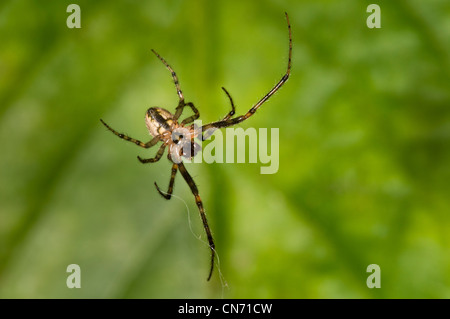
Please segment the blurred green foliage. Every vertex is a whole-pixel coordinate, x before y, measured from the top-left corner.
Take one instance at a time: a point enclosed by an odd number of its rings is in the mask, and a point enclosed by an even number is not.
[[[450,298],[450,200],[450,6],[447,0],[420,1],[416,0],[377,1],[381,8],[381,30],[366,27],[368,1],[124,1],[75,1],[81,8],[81,29],[67,29],[67,6],[74,1],[4,0],[0,6],[0,297],[7,298]],[[260,164],[186,164],[198,184],[217,244],[220,265],[211,282],[207,282],[209,254],[193,197],[181,176],[176,177],[175,196],[170,202],[158,196],[153,181],[165,188],[170,178],[170,165],[165,157],[157,164],[141,165],[135,156],[150,157],[153,153],[117,139],[100,124],[100,117],[116,129],[142,140],[149,139],[144,122],[146,108],[157,105],[173,111],[178,101],[169,73],[149,49],[155,49],[172,65],[178,75],[185,97],[196,104],[205,123],[217,120],[226,114],[230,106],[220,87],[224,86],[232,93],[239,115],[249,109],[283,74],[287,60],[287,30],[283,12],[290,13],[294,45],[292,77],[287,84],[242,127],[280,128],[280,166],[278,174],[259,175]],[[66,267],[73,262],[81,267],[81,289],[66,288]],[[367,289],[367,265],[375,263],[381,267],[381,289]]]

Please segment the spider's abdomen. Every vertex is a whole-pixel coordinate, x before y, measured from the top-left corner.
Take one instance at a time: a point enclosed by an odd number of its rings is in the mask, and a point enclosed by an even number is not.
[[[168,111],[162,108],[156,107],[152,107],[147,110],[146,117],[146,124],[150,134],[153,136],[157,136],[162,134],[168,131],[171,131],[174,123],[173,115]]]

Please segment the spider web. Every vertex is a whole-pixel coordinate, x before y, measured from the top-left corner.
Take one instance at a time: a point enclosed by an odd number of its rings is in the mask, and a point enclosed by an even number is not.
[[[210,248],[209,243],[204,240],[203,240],[201,235],[195,233],[192,227],[192,223],[191,219],[190,210],[186,202],[182,197],[172,194],[172,197],[174,197],[183,202],[186,208],[187,214],[188,223],[190,231],[194,237],[205,245],[209,248]],[[228,283],[227,282],[224,276],[221,271],[220,260],[218,252],[214,249],[215,255],[216,255],[215,262],[216,267],[218,272],[222,290],[222,295],[221,297],[223,300],[224,296],[224,292],[225,288],[229,289]],[[168,194],[167,192],[161,191],[164,194]]]

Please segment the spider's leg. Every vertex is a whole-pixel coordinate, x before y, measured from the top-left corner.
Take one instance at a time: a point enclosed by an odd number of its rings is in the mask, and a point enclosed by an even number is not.
[[[223,87],[221,87],[222,89],[226,94],[230,101],[232,109],[222,120],[222,121],[226,121],[227,120],[232,116],[235,114],[235,106],[232,98],[228,91]]]
[[[202,126],[202,132],[203,132],[211,128],[219,128],[231,126],[235,125],[242,122],[247,119],[255,113],[261,105],[269,99],[288,79],[290,75],[291,69],[292,44],[291,28],[288,15],[289,14],[285,13],[288,27],[289,35],[289,51],[288,64],[286,72],[277,84],[261,99],[244,115],[238,117],[220,121],[212,123]]]
[[[152,49],[152,51],[162,62],[171,73],[177,92],[177,94],[179,97],[179,102],[175,112],[174,117],[177,121],[181,115],[185,106],[184,97],[180,87],[179,81],[177,76],[175,72],[170,65],[166,62],[164,58],[160,56],[157,52]]]
[[[162,144],[155,156],[154,158],[144,159],[139,156],[137,156],[138,160],[142,163],[144,164],[147,163],[153,163],[159,161],[159,160],[162,156],[166,147],[166,145],[164,144]]]
[[[194,121],[200,117],[200,113],[199,112],[192,102],[189,102],[185,104],[185,105],[190,107],[194,113],[195,114],[185,119],[181,122],[181,125],[184,125],[190,123]]]
[[[223,87],[222,88],[222,89],[226,94],[230,101],[232,109],[221,121],[226,121],[230,118],[235,114],[235,106],[232,98],[228,91]],[[215,129],[211,128],[204,134],[203,133],[202,139],[203,141],[206,140],[214,133]]]
[[[158,136],[153,138],[153,139],[146,143],[144,143],[140,141],[118,132],[113,129],[108,125],[101,119],[100,120],[105,127],[113,133],[120,138],[133,143],[141,147],[145,148],[149,148],[153,146],[159,141],[160,141],[160,137]]]
[[[173,189],[175,177],[178,169],[178,165],[174,163],[172,167],[171,177],[168,190],[167,193],[163,193],[158,186],[156,182],[154,183],[159,194],[165,198],[165,199],[170,200],[173,192]]]
[[[209,275],[207,279],[209,281],[212,275],[214,265],[215,251],[215,245],[213,239],[207,220],[206,216],[200,196],[196,185],[189,173],[187,171],[183,163],[181,161],[178,165],[180,172],[185,180],[189,186],[195,198],[196,203],[199,210],[200,214],[203,224],[208,240],[209,245],[211,252],[211,263]]]

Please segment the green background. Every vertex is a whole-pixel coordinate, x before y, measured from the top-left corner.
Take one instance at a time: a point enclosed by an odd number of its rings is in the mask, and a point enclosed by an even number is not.
[[[4,1],[0,5],[0,298],[450,298],[450,181],[450,6],[448,0],[419,1],[415,0],[377,1],[381,8],[381,30],[366,27],[368,1],[77,1],[81,8],[81,30],[66,27],[68,1]],[[155,180],[165,190],[169,181],[171,165],[165,157],[156,164],[141,165],[135,156],[151,157],[156,150],[143,150],[112,135],[99,122],[100,117],[117,130],[144,141],[150,140],[144,121],[146,108],[157,105],[174,111],[178,99],[169,73],[149,49],[156,49],[176,70],[187,101],[195,102],[204,123],[218,120],[229,111],[229,102],[219,87],[225,86],[233,96],[239,114],[243,114],[279,80],[286,68],[288,40],[284,11],[290,14],[293,38],[293,74],[286,85],[240,128],[280,128],[280,164],[278,174],[260,175],[261,164],[186,164],[199,188],[216,242],[221,265],[208,283],[209,252],[193,196],[181,176],[177,176],[173,200],[165,201],[154,189]],[[381,289],[369,289],[366,284],[368,264],[378,264],[381,269]],[[81,268],[81,289],[67,289],[67,265],[78,264]]]

